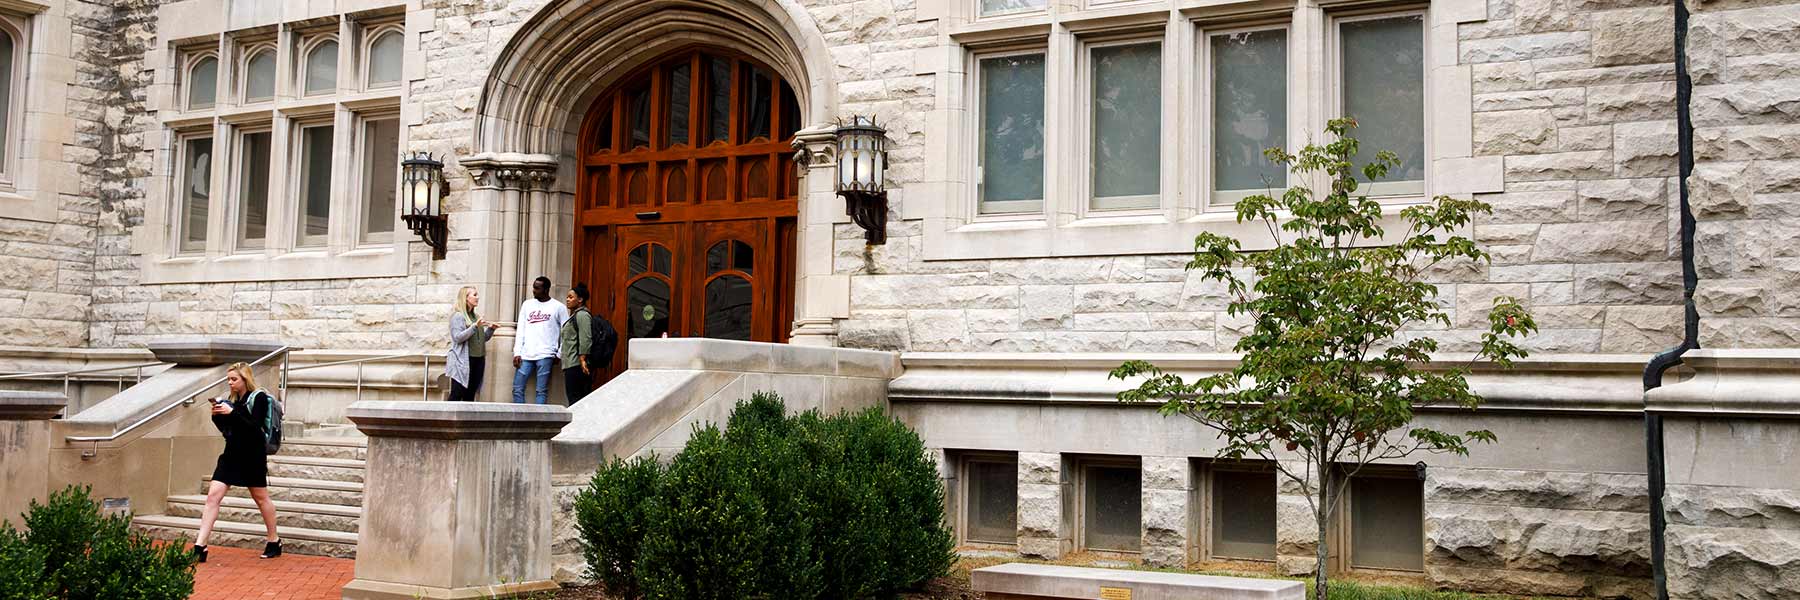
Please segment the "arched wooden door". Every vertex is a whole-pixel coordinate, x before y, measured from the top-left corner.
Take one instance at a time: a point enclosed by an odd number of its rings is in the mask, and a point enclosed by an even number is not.
[[[704,337],[785,343],[791,326],[798,185],[790,141],[802,121],[794,91],[772,69],[729,51],[698,47],[668,56],[625,78],[597,99],[586,115],[580,141],[583,180],[578,191],[575,277],[592,289],[592,313],[609,318],[624,340],[641,337]],[[624,341],[602,381],[624,369],[628,345]]]

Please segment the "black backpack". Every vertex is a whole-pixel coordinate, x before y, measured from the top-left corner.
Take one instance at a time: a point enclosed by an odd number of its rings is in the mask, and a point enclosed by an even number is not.
[[[591,340],[588,356],[588,362],[590,370],[597,371],[607,368],[611,361],[618,343],[618,336],[617,332],[608,319],[595,316],[589,313],[592,331],[590,332]],[[581,312],[587,312],[585,308]]]
[[[254,411],[254,405],[259,395],[268,405],[262,429],[264,440],[265,454],[270,455],[277,454],[282,443],[282,422],[284,411],[282,403],[271,394],[262,390],[257,390],[249,399],[246,405],[249,410]]]

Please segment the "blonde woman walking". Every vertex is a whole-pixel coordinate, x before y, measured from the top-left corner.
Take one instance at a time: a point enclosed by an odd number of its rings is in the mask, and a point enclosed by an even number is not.
[[[266,543],[261,558],[274,558],[282,554],[276,523],[276,512],[267,490],[266,433],[273,396],[256,385],[250,366],[239,361],[229,366],[227,372],[228,397],[212,399],[212,421],[225,438],[226,444],[211,479],[194,550],[197,562],[206,562],[207,544],[223,499],[232,486],[247,488],[263,519],[266,529]]]
[[[498,326],[478,317],[476,311],[480,302],[479,290],[471,286],[465,286],[460,289],[449,319],[451,342],[446,359],[446,370],[453,383],[449,399],[453,401],[473,401],[483,383],[485,371],[485,346]]]

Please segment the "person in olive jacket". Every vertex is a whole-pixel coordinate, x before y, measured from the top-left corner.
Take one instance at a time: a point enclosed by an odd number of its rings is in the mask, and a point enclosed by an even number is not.
[[[261,558],[274,558],[282,554],[276,523],[276,511],[267,488],[267,462],[265,429],[273,396],[256,385],[251,367],[239,361],[228,366],[226,380],[230,395],[212,400],[212,421],[225,438],[225,446],[211,478],[194,551],[197,562],[206,562],[207,544],[223,500],[230,487],[245,487],[261,513],[266,529],[266,543]]]
[[[587,309],[589,291],[584,283],[577,283],[565,296],[565,304],[571,316],[562,325],[559,336],[560,346],[559,350],[565,377],[565,389],[568,405],[573,406],[592,390],[593,371],[603,365],[589,365],[588,360],[594,344],[594,318]]]

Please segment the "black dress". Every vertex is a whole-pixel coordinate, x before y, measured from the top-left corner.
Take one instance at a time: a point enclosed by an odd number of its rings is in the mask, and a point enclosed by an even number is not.
[[[212,421],[226,439],[225,449],[219,458],[212,479],[231,486],[246,487],[267,487],[267,470],[264,435],[262,425],[267,415],[269,403],[267,393],[258,391],[248,395],[257,399],[253,407],[247,407],[245,400],[240,399],[232,403],[233,411],[228,415],[212,415]]]

